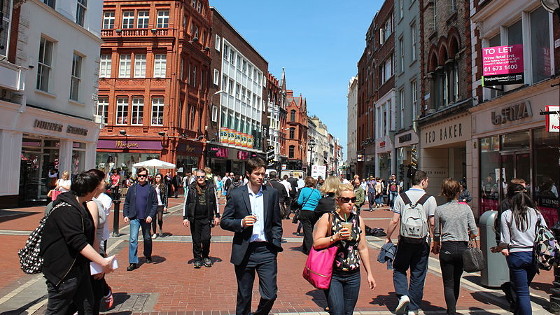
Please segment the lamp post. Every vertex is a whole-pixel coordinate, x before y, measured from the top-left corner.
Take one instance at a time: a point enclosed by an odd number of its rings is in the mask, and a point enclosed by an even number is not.
[[[312,172],[313,160],[313,149],[316,144],[315,140],[314,139],[310,139],[308,142],[309,149],[310,153],[309,173],[308,175],[311,176]]]
[[[554,275],[553,288],[551,289],[550,302],[549,310],[554,313],[560,313],[560,269],[555,263],[554,268]],[[560,20],[560,0],[541,0],[542,6],[548,11],[557,15]],[[560,241],[560,220],[553,226],[553,231],[555,234],[556,241]],[[543,115],[559,114],[559,112],[554,113],[546,112],[541,112],[542,116]],[[557,212],[558,212],[560,216],[560,201],[559,199]],[[560,154],[560,146],[559,148],[559,156]],[[553,38],[554,36],[554,30],[553,32]],[[560,137],[560,130],[559,135]]]

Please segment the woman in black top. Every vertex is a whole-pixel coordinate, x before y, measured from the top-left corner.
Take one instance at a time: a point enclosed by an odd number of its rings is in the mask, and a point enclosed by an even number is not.
[[[60,195],[56,201],[45,224],[42,237],[40,255],[44,258],[42,271],[46,279],[48,300],[46,314],[64,314],[68,312],[72,304],[77,308],[79,314],[93,314],[93,294],[90,279],[89,261],[93,261],[102,266],[104,273],[112,272],[112,261],[115,257],[103,258],[92,246],[95,235],[95,228],[92,216],[85,206],[85,202],[91,200],[100,181],[98,177],[85,172],[76,176],[71,185],[71,191]]]
[[[336,205],[335,202],[335,194],[340,184],[340,179],[334,176],[329,176],[324,182],[320,190],[323,196],[319,201],[317,207],[315,208],[315,212],[317,216],[318,220],[324,213],[328,213],[334,211]]]

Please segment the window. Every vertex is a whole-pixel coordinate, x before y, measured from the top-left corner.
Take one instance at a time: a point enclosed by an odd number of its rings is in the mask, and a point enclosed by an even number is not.
[[[238,82],[236,85],[236,89],[235,96],[238,100],[240,98],[241,86]]]
[[[297,121],[296,120],[296,112],[295,110],[291,110],[290,115],[290,120],[293,122]]]
[[[242,102],[246,102],[246,88],[244,87],[242,87],[241,96],[241,100]]]
[[[165,78],[166,76],[166,55],[164,54],[157,54],[155,55],[154,66],[154,78]]]
[[[71,80],[70,93],[70,99],[76,101],[80,100],[79,99],[79,89],[81,78],[81,70],[83,57],[75,53],[74,53],[73,57],[72,68]]]
[[[216,69],[214,69],[214,73],[213,80],[214,85],[219,85],[219,71]]]
[[[41,38],[40,45],[38,62],[37,83],[36,88],[43,91],[48,92],[49,90],[49,85],[50,73],[52,69],[52,58],[54,43],[44,38]]]
[[[142,125],[143,123],[143,113],[144,101],[143,97],[133,97],[132,104],[132,114],[131,121],[132,125]]]
[[[392,15],[385,23],[383,27],[380,30],[380,44],[383,45],[388,38],[389,38],[393,31],[392,28]]]
[[[117,100],[116,120],[116,124],[119,125],[124,125],[128,124],[128,97],[118,97]]]
[[[233,67],[235,67],[236,63],[235,62],[235,53],[233,49],[231,49],[230,52],[230,62]]]
[[[382,65],[382,67],[380,67],[381,75],[381,84],[383,84],[389,80],[393,75],[392,70],[393,70],[392,63],[392,56],[390,56]]]
[[[224,73],[222,76],[222,81],[220,90],[226,92],[228,91],[228,78]]]
[[[87,0],[77,0],[76,20],[76,23],[81,26],[85,25],[84,24],[87,7]]]
[[[146,76],[146,54],[136,54],[135,57],[134,74],[134,78],[145,78]]]
[[[411,81],[411,93],[412,113],[412,117],[413,121],[417,119],[418,113],[417,115],[418,106],[417,102],[418,90],[417,82],[418,81],[415,80]]]
[[[216,105],[212,105],[211,114],[211,118],[212,122],[217,122],[218,114],[218,109]]]
[[[160,97],[154,97],[156,98],[152,98],[152,115],[151,121],[152,121],[151,125],[163,125],[164,107],[164,98]]]
[[[123,11],[122,22],[122,28],[125,29],[134,28],[134,11]]]
[[[217,51],[221,51],[221,37],[218,35],[216,35],[215,40],[215,48]]]
[[[199,34],[199,30],[197,25],[193,22],[191,25],[191,27],[190,32],[193,38],[197,38],[198,40]]]
[[[229,79],[228,92],[228,94],[233,96],[234,92],[234,83],[233,79]]]
[[[398,39],[399,48],[398,46],[400,56],[399,65],[399,71],[400,73],[404,72],[404,48],[403,39],[402,37]]]
[[[103,29],[114,29],[115,19],[115,11],[105,11],[103,14]]]
[[[108,124],[108,97],[99,97],[97,103],[97,113],[95,113],[99,116],[102,116],[102,120],[104,124]]]
[[[196,87],[197,81],[196,79],[197,75],[197,66],[193,66],[192,68],[191,79],[191,85]]]
[[[451,0],[450,3],[451,11],[453,12],[457,11],[457,0]]]
[[[398,0],[399,16],[399,17],[401,20],[404,16],[404,0]]]
[[[131,74],[131,55],[129,54],[122,54],[124,55],[120,55],[119,68],[119,78],[130,78]]]
[[[224,60],[229,61],[229,46],[224,44],[223,54],[223,58]]]
[[[138,11],[137,24],[137,28],[148,28],[149,26],[149,11],[145,10],[141,10],[143,11]]]
[[[157,28],[168,28],[169,20],[169,10],[158,10],[157,13]]]
[[[295,156],[295,147],[294,145],[290,145],[289,148],[289,153],[288,157],[290,158],[294,158]]]
[[[411,60],[414,61],[417,59],[417,32],[416,25],[414,22],[412,25],[411,23],[411,28],[410,32],[411,36]]]
[[[100,57],[100,66],[99,77],[102,78],[107,78],[111,77],[111,67],[112,63],[110,54],[102,54]]]
[[[56,4],[56,0],[43,0],[44,3],[54,9]]]
[[[9,43],[9,32],[11,21],[11,14],[12,10],[11,5],[11,1],[2,1],[0,5],[0,30],[5,30],[0,32],[0,56],[6,57],[7,55]]]
[[[403,129],[405,128],[405,119],[404,121],[405,113],[405,96],[404,89],[400,89],[399,92],[400,112],[399,117],[400,115],[400,128]]]
[[[551,49],[550,45],[551,41],[549,30],[549,13],[544,8],[540,7],[529,14],[530,22],[531,36],[529,37],[531,42],[531,58],[530,58],[532,65],[532,84],[541,81],[550,77],[552,73],[551,60]]]
[[[289,137],[290,139],[294,139],[295,137],[295,129],[294,127],[290,127],[289,130]]]

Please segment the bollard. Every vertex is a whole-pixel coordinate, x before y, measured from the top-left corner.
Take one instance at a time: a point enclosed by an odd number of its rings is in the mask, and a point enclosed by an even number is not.
[[[119,232],[119,219],[120,213],[119,215],[120,209],[120,205],[121,201],[119,200],[115,200],[113,201],[114,205],[114,214],[113,231],[112,235],[113,237],[117,237],[120,235]]]

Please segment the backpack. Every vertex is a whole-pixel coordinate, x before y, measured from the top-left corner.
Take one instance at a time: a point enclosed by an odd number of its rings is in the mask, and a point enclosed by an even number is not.
[[[553,233],[546,227],[541,224],[541,219],[539,216],[537,223],[535,227],[535,232],[536,232],[533,249],[533,253],[537,263],[538,268],[545,270],[550,270],[556,262],[556,259],[560,250],[560,247]]]
[[[50,212],[41,219],[38,227],[33,230],[28,239],[24,247],[18,251],[18,254],[20,262],[20,266],[23,271],[28,274],[36,274],[41,272],[43,264],[43,259],[40,255],[40,247],[43,230],[47,220],[50,214],[56,209],[62,206],[69,205],[65,202],[61,202],[54,206]]]
[[[412,203],[407,194],[403,191],[400,195],[406,206],[401,210],[400,231],[401,239],[409,243],[415,243],[419,244],[425,241],[428,234],[428,226],[426,212],[425,214],[424,204],[431,195],[425,194],[415,203]]]

